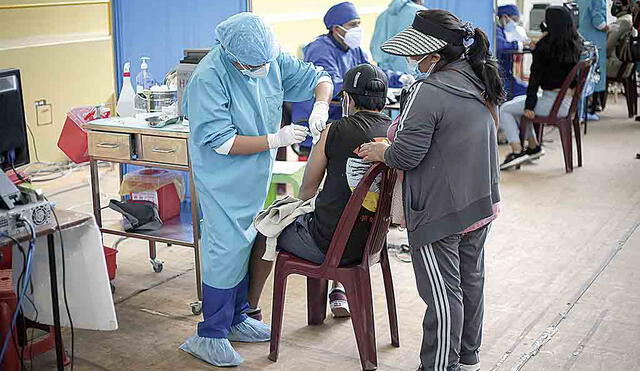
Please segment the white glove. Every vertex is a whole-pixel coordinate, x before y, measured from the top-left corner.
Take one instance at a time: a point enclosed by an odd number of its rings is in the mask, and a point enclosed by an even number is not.
[[[314,144],[318,141],[320,137],[320,133],[326,128],[329,114],[329,103],[322,101],[316,101],[314,105],[308,121],[310,130],[312,135]]]
[[[404,74],[399,77],[399,82],[403,84],[404,87],[412,85],[415,81],[415,77],[412,75],[408,74]]]
[[[300,125],[287,125],[279,130],[276,134],[268,134],[267,138],[270,149],[273,149],[287,146],[303,142],[306,138],[308,134],[308,128]]]

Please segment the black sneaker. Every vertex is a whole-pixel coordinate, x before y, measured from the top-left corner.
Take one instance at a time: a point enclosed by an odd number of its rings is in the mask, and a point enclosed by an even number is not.
[[[535,148],[528,148],[524,151],[529,157],[530,160],[536,160],[545,155],[545,153],[541,146],[540,145]]]
[[[501,170],[505,170],[518,165],[522,164],[522,163],[530,160],[529,155],[525,152],[527,151],[523,151],[519,153],[511,153],[506,156],[505,161],[501,164],[500,168]]]

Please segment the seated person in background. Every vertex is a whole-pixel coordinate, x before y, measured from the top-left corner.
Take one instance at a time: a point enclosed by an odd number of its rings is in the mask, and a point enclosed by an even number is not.
[[[528,161],[537,159],[544,154],[534,132],[532,123],[528,124],[525,134],[525,138],[528,144],[527,150],[523,150],[520,140],[520,121],[523,115],[531,119],[538,115],[544,116],[549,114],[564,81],[575,65],[579,62],[583,46],[583,40],[577,31],[570,11],[563,6],[553,6],[546,9],[545,20],[547,31],[537,44],[533,54],[529,83],[526,96],[517,97],[501,106],[500,111],[500,126],[504,132],[512,149],[501,166],[502,170],[510,168]],[[572,89],[569,89],[558,112],[558,116],[567,116],[573,95]],[[538,95],[538,88],[542,88],[542,95]]]
[[[392,119],[380,112],[386,104],[387,84],[387,77],[381,69],[369,64],[361,64],[351,69],[345,74],[342,89],[342,103],[344,115],[341,119],[329,125],[321,134],[319,141],[312,149],[305,171],[299,194],[300,200],[307,200],[317,196],[315,203],[315,211],[300,216],[282,231],[277,242],[278,248],[304,259],[320,265],[324,260],[335,229],[352,193],[366,172],[372,165],[359,158],[354,152],[364,143],[373,141],[377,138],[385,138]],[[377,204],[378,194],[370,192],[363,204],[359,218],[352,232],[340,264],[346,265],[360,262]],[[262,259],[265,249],[265,237],[258,233],[250,261],[249,314],[257,312],[259,299],[266,280],[271,271],[272,263]],[[335,317],[345,317],[350,315],[344,290],[339,283],[334,282],[329,296],[331,309]],[[318,193],[320,185],[326,174],[326,178],[322,190]]]
[[[628,78],[631,74],[635,66],[631,63],[626,64],[618,58],[617,48],[623,41],[624,37],[630,33],[635,36],[637,32],[633,27],[633,17],[631,13],[633,4],[630,0],[617,0],[612,3],[611,13],[617,20],[610,26],[607,38],[607,78]]]
[[[517,34],[518,23],[520,19],[519,8],[515,5],[504,5],[499,7],[497,11],[498,19],[496,30],[496,49],[498,61],[501,69],[501,75],[507,94],[508,99],[525,94],[527,88],[525,84],[515,78],[513,74],[513,52],[522,51],[525,46],[530,45],[517,40],[512,35]]]

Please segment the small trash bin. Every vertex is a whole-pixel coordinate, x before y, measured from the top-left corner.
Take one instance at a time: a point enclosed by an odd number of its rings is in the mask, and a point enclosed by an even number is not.
[[[110,281],[115,279],[116,275],[117,265],[117,250],[109,247],[103,246],[108,275]]]
[[[139,200],[152,202],[157,206],[160,219],[164,222],[180,214],[181,202],[184,198],[185,194],[185,188],[183,179],[181,173],[162,169],[145,168],[126,174],[123,179],[120,189],[120,195],[124,196],[129,195],[133,201]]]
[[[100,117],[96,117],[96,107],[92,106],[82,106],[80,107],[72,108],[68,113],[57,144],[60,150],[64,152],[70,160],[77,164],[85,163],[89,161],[87,132],[84,130],[83,125],[93,120],[100,118],[109,118],[110,112],[107,108],[102,112]]]

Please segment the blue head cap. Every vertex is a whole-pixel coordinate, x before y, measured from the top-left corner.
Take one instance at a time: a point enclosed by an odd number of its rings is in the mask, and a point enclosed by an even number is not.
[[[251,13],[243,12],[230,17],[218,25],[215,30],[216,37],[223,47],[226,50],[238,59],[242,64],[254,66],[258,66],[273,61],[277,57],[279,50],[274,34],[262,18]]]
[[[361,18],[357,12],[354,4],[350,2],[343,2],[333,6],[329,9],[324,17],[324,22],[327,29],[331,29],[332,26],[344,24],[352,20]]]
[[[497,13],[498,17],[505,15],[510,16],[520,16],[519,8],[515,5],[504,5],[499,7],[498,8]]]

